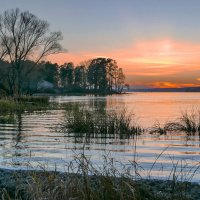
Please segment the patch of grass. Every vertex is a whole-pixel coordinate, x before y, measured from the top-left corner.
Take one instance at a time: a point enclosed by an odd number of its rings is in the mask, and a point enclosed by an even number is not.
[[[1,99],[0,102],[0,111],[9,110],[13,110],[16,106],[16,102],[13,100],[5,99]]]
[[[57,130],[69,134],[80,134],[94,137],[98,135],[108,135],[113,136],[128,137],[142,133],[143,129],[136,123],[134,114],[128,113],[126,109],[120,111],[108,110],[102,110],[87,108],[80,104],[71,104],[66,107],[66,114],[64,120],[57,126]]]
[[[168,131],[172,132],[183,132],[187,134],[188,135],[194,135],[198,133],[200,136],[200,111],[198,110],[192,110],[189,112],[187,111],[183,112],[181,117],[175,122],[170,122],[166,124]]]
[[[166,124],[161,125],[159,121],[156,122],[153,126],[154,127],[149,128],[149,133],[152,134],[158,134],[162,135],[164,134],[176,132],[177,133],[184,133],[189,136],[198,134],[199,136],[200,134],[200,110],[192,110],[188,111],[182,112],[181,116],[174,121],[168,122],[164,123]]]
[[[10,112],[27,111],[41,110],[52,109],[56,107],[58,107],[58,105],[54,103],[49,103],[48,97],[32,97],[26,96],[28,97],[21,97],[17,99],[12,98],[0,99],[0,113]]]
[[[149,133],[152,134],[166,135],[168,130],[166,124],[163,125],[159,123],[161,122],[158,121],[157,120],[151,128],[149,128]]]
[[[5,116],[0,116],[0,123],[3,124],[12,124],[16,122],[15,116],[13,115],[3,115]]]
[[[15,99],[19,102],[26,102],[40,104],[48,104],[49,102],[49,98],[46,96],[20,96],[22,97]]]

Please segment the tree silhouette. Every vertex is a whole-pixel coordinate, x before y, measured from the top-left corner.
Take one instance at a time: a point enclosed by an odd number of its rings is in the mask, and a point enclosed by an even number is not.
[[[88,82],[90,85],[90,87],[96,91],[98,90],[103,91],[101,90],[106,90],[107,86],[106,70],[106,66],[107,60],[106,58],[96,58],[98,59],[93,59],[90,64],[88,68],[88,74],[87,76]]]
[[[66,89],[67,88],[71,88],[73,86],[74,80],[74,64],[71,62],[67,63],[66,63],[60,67],[60,74],[61,86]]]
[[[25,70],[24,66],[24,61],[29,60],[34,61],[35,65],[27,70],[25,74],[27,76],[31,73],[33,69],[41,60],[43,58],[48,55],[60,52],[62,48],[59,42],[62,38],[61,32],[50,32],[49,28],[49,24],[45,21],[40,19],[34,15],[27,11],[22,12],[18,9],[13,9],[4,12],[0,17],[0,47],[1,51],[0,54],[0,58],[7,60],[11,63],[9,74],[9,81],[12,89],[10,90],[11,95],[21,95],[22,83],[22,69]]]
[[[78,89],[85,90],[86,88],[86,80],[87,82],[86,70],[85,66],[77,66],[74,71],[74,85],[76,89]]]
[[[117,63],[116,61],[110,58],[96,58],[91,61],[89,66],[88,67],[87,80],[90,87],[90,89],[92,89],[96,91],[105,92],[113,92],[114,90],[120,92],[123,90],[123,86],[125,78],[125,76],[123,73],[122,68],[118,68]]]

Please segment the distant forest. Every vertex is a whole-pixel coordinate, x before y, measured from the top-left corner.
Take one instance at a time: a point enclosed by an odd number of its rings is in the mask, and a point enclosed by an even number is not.
[[[125,84],[125,76],[123,72],[122,68],[119,68],[116,61],[112,59],[108,58],[97,58],[82,63],[76,66],[71,62],[66,63],[63,65],[54,64],[49,62],[42,62],[37,64],[32,61],[27,60],[21,63],[20,76],[20,94],[31,94],[39,92],[46,93],[67,93],[72,92],[95,93],[121,93]],[[18,86],[16,83],[17,78],[15,70],[9,62],[0,60],[0,93],[3,94],[13,96]]]
[[[115,60],[108,58],[97,58],[84,62],[77,66],[70,62],[60,66],[52,63],[43,61],[47,56],[65,51],[61,44],[63,37],[61,31],[51,31],[50,26],[48,22],[40,19],[36,16],[28,11],[21,12],[19,9],[12,9],[6,11],[0,15],[0,95],[19,96],[26,94],[31,94],[39,92],[52,93],[82,92],[85,93],[120,93],[123,89],[125,78],[122,68],[119,68]]]

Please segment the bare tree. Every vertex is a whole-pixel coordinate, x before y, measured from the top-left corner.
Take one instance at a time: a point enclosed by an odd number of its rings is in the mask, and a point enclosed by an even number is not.
[[[3,60],[5,57],[7,53],[7,48],[3,47],[3,45],[1,45],[0,52],[0,60]],[[0,43],[1,44],[2,44],[1,40]]]
[[[23,74],[25,69],[24,65],[24,61],[29,60],[34,61],[35,65],[27,70],[25,73],[26,77],[40,61],[45,57],[49,55],[61,52],[62,48],[59,42],[62,38],[61,32],[50,32],[48,22],[40,19],[34,15],[27,11],[22,12],[18,9],[13,9],[4,12],[0,17],[0,59],[6,60],[10,62],[11,66],[9,77],[10,77],[13,89],[17,95],[21,95],[22,79],[22,68],[23,70]]]

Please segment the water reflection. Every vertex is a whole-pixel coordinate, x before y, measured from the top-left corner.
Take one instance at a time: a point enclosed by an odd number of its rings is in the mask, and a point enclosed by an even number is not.
[[[17,114],[17,131],[16,142],[15,146],[17,147],[17,145],[21,142],[22,138],[22,130],[23,132],[22,125],[22,114],[23,113],[19,112]]]
[[[61,132],[52,131],[52,128],[63,120],[66,114],[66,110],[51,110],[44,112],[43,111],[28,113],[15,113],[13,117],[17,120],[13,123],[0,124],[0,163],[1,167],[9,167],[13,164],[24,168],[28,162],[33,166],[37,166],[40,163],[48,163],[49,167],[54,167],[56,162],[58,169],[63,170],[63,165],[72,159],[75,151],[77,153],[82,151],[84,145],[87,156],[92,156],[94,163],[101,163],[101,156],[107,151],[111,152],[113,158],[124,163],[129,163],[129,161],[134,159],[137,150],[137,156],[138,161],[145,169],[149,169],[155,160],[156,155],[160,154],[166,147],[168,147],[165,153],[173,156],[175,162],[181,159],[192,160],[190,164],[200,162],[200,148],[199,136],[188,136],[181,134],[162,136],[157,136],[145,134],[139,135],[136,141],[134,137],[119,137],[115,135],[103,134],[86,136],[83,134],[65,134]],[[178,117],[181,111],[191,106],[200,105],[200,94],[170,94],[166,93],[156,94],[146,93],[144,94],[135,94],[104,97],[85,96],[77,97],[61,97],[51,98],[51,100],[62,103],[79,102],[91,109],[96,110],[106,116],[107,110],[116,109],[120,109],[126,107],[128,111],[133,111],[139,118],[139,123],[143,126],[150,126],[158,119],[164,122]],[[162,156],[159,161],[164,167],[164,174],[170,172],[171,160],[166,156]],[[153,173],[157,174],[159,170],[159,166],[154,166]],[[194,179],[200,180],[199,175]],[[137,140],[137,149],[135,144]]]

